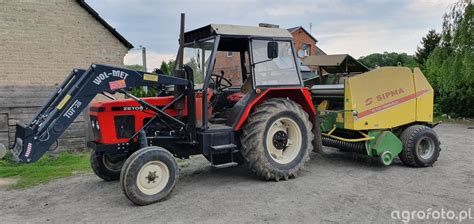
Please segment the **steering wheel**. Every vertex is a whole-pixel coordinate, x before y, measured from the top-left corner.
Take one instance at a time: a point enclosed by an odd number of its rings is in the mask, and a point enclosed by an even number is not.
[[[216,107],[214,106],[216,105],[218,100],[224,89],[231,87],[232,87],[232,84],[230,80],[224,77],[224,71],[221,71],[221,75],[214,74],[211,74],[211,78],[214,83],[213,89],[214,91],[214,95],[211,99],[210,103],[212,107]],[[224,81],[225,83],[221,82]]]
[[[232,87],[232,84],[230,80],[224,77],[224,71],[221,71],[221,75],[214,74],[211,74],[211,78],[213,79],[215,84],[214,89],[218,92],[222,92],[224,89]],[[221,82],[224,81],[225,81],[225,83]]]

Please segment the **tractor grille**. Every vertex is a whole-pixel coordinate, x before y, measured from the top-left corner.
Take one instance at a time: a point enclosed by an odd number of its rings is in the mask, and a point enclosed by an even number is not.
[[[135,132],[135,117],[132,115],[125,115],[123,116],[115,116],[114,119],[116,133],[116,137],[119,138],[128,138],[132,137]]]

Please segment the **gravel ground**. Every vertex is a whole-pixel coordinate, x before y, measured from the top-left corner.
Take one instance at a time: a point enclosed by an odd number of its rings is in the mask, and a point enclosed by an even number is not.
[[[268,182],[257,179],[253,174],[241,167],[235,167],[217,170],[210,168],[203,157],[195,157],[182,165],[182,174],[176,188],[167,201],[143,207],[134,206],[122,193],[118,182],[105,182],[90,173],[52,182],[26,190],[0,190],[0,223],[77,223],[122,223],[141,222],[164,223],[223,223],[227,222],[246,223],[335,223],[346,222],[369,223],[403,223],[390,217],[393,210],[452,210],[458,212],[474,208],[474,166],[473,162],[474,142],[474,130],[460,124],[442,124],[435,129],[442,143],[442,153],[434,167],[418,169],[405,167],[398,160],[388,168],[369,164],[367,160],[340,153],[336,150],[327,148],[322,155],[312,153],[311,159],[297,178],[288,181]],[[438,222],[441,220],[430,220],[425,223]],[[474,222],[474,220],[466,220],[462,223]]]

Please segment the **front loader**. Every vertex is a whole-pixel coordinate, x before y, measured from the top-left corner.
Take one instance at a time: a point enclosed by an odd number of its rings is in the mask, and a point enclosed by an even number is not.
[[[75,69],[68,77],[33,119],[27,125],[17,124],[16,142],[12,150],[14,159],[20,162],[29,163],[37,161],[52,145],[77,116],[85,109],[97,94],[108,96],[113,101],[93,102],[89,108],[91,125],[94,139],[87,144],[92,149],[91,166],[97,176],[107,181],[118,180],[126,197],[138,205],[145,205],[163,200],[171,193],[178,179],[179,169],[174,158],[188,158],[192,155],[203,155],[215,168],[220,168],[244,164],[260,178],[278,181],[296,177],[306,162],[312,150],[321,151],[323,136],[350,140],[349,126],[340,125],[340,117],[357,116],[358,108],[341,109],[339,96],[330,102],[332,107],[324,107],[324,99],[318,97],[319,87],[307,88],[303,84],[291,34],[285,29],[213,24],[184,33],[181,37],[182,46],[178,55],[180,63],[175,69],[173,76],[137,71],[105,65],[94,64],[87,70]],[[160,90],[156,97],[138,98],[131,93],[130,88],[146,86]],[[239,64],[238,69],[221,66],[230,56]],[[369,139],[372,135],[365,129],[355,129],[357,133]],[[116,100],[110,94],[124,94],[128,99]],[[391,127],[379,127],[382,133]],[[391,146],[383,143],[384,149]],[[375,140],[376,147],[381,144]],[[342,98],[343,103],[349,99]]]

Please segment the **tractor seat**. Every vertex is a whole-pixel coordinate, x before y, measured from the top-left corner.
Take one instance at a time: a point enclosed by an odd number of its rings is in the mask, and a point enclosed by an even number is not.
[[[237,92],[232,94],[228,96],[227,95],[227,100],[230,102],[235,103],[239,101],[241,100],[239,99],[242,99],[245,94],[241,92]]]

